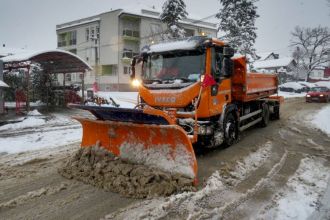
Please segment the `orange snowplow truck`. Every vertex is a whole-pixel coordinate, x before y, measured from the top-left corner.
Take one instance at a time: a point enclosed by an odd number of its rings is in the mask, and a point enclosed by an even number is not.
[[[196,181],[197,171],[197,163],[194,151],[195,146],[211,148],[224,144],[228,146],[236,142],[240,132],[256,124],[266,127],[270,119],[280,119],[280,104],[284,98],[277,96],[270,96],[277,93],[278,85],[278,78],[272,74],[248,73],[245,57],[233,58],[234,50],[228,45],[216,38],[198,37],[192,37],[187,39],[178,41],[151,45],[142,49],[141,54],[132,60],[132,82],[139,87],[138,105],[133,109],[75,105],[73,107],[88,110],[96,116],[97,120],[76,117],[83,126],[82,147],[89,147],[97,144],[102,146],[121,158],[136,163],[156,167],[171,173],[177,173],[191,178]],[[140,77],[135,74],[139,69]]]

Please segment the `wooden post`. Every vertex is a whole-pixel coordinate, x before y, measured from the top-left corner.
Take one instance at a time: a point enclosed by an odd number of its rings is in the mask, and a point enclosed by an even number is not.
[[[26,75],[27,84],[26,95],[26,111],[29,112],[30,110],[30,105],[29,94],[30,88],[29,90],[30,82],[30,64],[27,68]]]
[[[85,74],[87,71],[83,72],[82,73],[82,79],[81,77],[82,83],[82,88],[81,86],[82,94],[82,103],[80,104],[84,104],[85,99],[84,90],[85,92],[84,86],[85,88],[84,81]]]
[[[66,105],[65,100],[65,84],[66,78],[65,80],[66,76],[66,73],[63,73],[63,106],[65,106]]]

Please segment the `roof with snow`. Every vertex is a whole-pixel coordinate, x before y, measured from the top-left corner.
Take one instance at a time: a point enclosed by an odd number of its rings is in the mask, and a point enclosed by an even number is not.
[[[32,62],[41,64],[42,69],[48,72],[53,73],[64,73],[83,72],[93,69],[90,65],[76,55],[67,51],[57,49],[55,50],[33,51],[27,51],[8,56],[1,58],[4,64],[4,69],[10,70],[11,69],[23,68],[28,66]]]
[[[3,57],[11,55],[18,53],[26,52],[29,50],[17,48],[1,47],[0,48],[0,58]]]
[[[101,18],[101,15],[107,13],[118,12],[118,16],[125,14],[136,15],[136,16],[152,18],[156,19],[160,20],[159,19],[161,12],[154,10],[148,9],[144,9],[133,8],[129,9],[117,9],[113,10],[97,15],[84,18],[56,25],[56,30],[59,30],[84,24],[89,23],[95,22],[99,22]],[[184,18],[178,23],[184,24],[193,25],[191,26],[202,27],[212,29],[216,31],[217,29],[217,23],[204,21],[206,20],[204,19],[200,19]]]
[[[294,61],[294,59],[289,57],[285,57],[287,58],[281,58],[277,59],[267,60],[257,61],[253,64],[256,69],[260,69],[275,68],[285,67],[289,65],[290,64]]]
[[[0,88],[7,87],[9,87],[6,83],[1,80],[0,81]]]

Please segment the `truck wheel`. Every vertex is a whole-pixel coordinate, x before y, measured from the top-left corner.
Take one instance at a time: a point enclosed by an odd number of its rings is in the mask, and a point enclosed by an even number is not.
[[[268,104],[264,103],[262,106],[262,119],[260,123],[260,124],[262,127],[266,127],[268,125],[269,121],[270,111],[269,113],[269,108]]]
[[[280,118],[280,106],[274,106],[274,112],[270,115],[272,120],[279,120]]]
[[[232,113],[229,113],[225,119],[224,124],[224,142],[226,146],[230,146],[236,142],[238,138],[238,135],[237,122],[235,118]]]

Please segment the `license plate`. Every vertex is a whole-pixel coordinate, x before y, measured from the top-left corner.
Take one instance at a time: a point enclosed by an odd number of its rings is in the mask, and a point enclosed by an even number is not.
[[[316,98],[312,98],[313,101],[318,101],[320,99]]]

